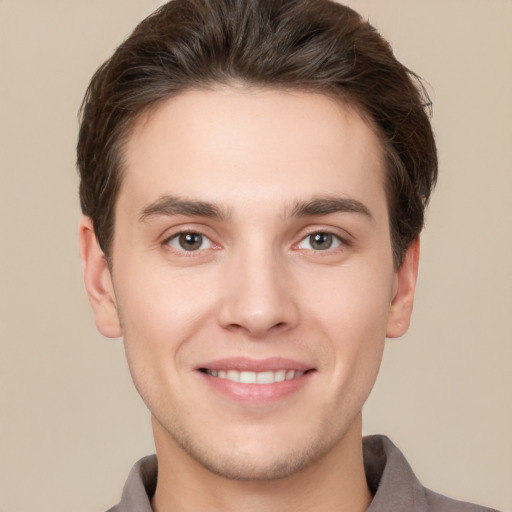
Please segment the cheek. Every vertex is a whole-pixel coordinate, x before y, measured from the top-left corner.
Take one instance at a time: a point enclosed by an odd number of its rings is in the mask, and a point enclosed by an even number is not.
[[[329,341],[331,364],[338,380],[351,381],[365,380],[372,384],[378,370],[384,346],[393,285],[393,276],[392,265],[389,272],[373,271],[370,264],[361,269],[343,270],[324,283],[324,291],[315,301],[311,301],[310,313]]]
[[[394,274],[392,270],[385,272],[373,270],[370,265],[362,265],[362,268],[340,268],[316,281],[316,293],[312,294],[311,286],[308,288],[310,309],[316,317],[323,318],[322,322],[332,330],[338,332],[340,336],[346,337],[351,334],[359,339],[364,333],[380,333],[384,336],[393,293]]]
[[[181,345],[196,334],[211,317],[212,305],[211,291],[204,289],[204,280],[201,275],[184,275],[165,267],[151,269],[145,264],[144,271],[136,270],[133,266],[125,267],[119,275],[130,276],[130,279],[119,279],[116,292],[127,353],[132,354],[132,359],[144,356],[144,360],[153,360],[155,366],[158,366],[162,357],[175,359],[179,357]]]
[[[150,410],[159,410],[167,400],[169,390],[180,389],[180,380],[186,367],[180,363],[184,353],[182,349],[201,327],[208,306],[203,298],[198,298],[196,283],[183,286],[181,280],[173,278],[166,270],[150,271],[146,264],[144,273],[136,271],[131,267],[124,267],[124,276],[131,275],[130,279],[120,279],[116,288],[127,362],[136,388]]]

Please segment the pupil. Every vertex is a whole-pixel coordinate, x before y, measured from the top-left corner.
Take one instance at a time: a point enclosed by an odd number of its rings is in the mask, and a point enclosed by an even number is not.
[[[332,244],[332,235],[327,233],[317,233],[312,235],[310,241],[311,245],[314,249],[321,250],[329,249]]]
[[[202,241],[202,235],[195,233],[186,233],[181,235],[179,241],[182,248],[189,251],[194,250],[200,248]]]

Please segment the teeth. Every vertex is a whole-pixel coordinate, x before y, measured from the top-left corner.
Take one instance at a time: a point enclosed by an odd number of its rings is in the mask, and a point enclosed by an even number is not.
[[[228,370],[226,376],[227,379],[230,380],[237,382],[241,381],[240,380],[240,372],[239,372],[235,370]]]
[[[286,371],[284,370],[280,370],[275,372],[274,373],[274,378],[275,382],[281,382],[285,380],[286,376]]]
[[[257,379],[257,374],[254,372],[245,371],[241,371],[240,373],[239,371],[239,382],[244,383],[251,384],[255,384]]]
[[[274,383],[275,381],[275,373],[271,371],[268,371],[264,372],[260,372],[256,374],[256,382],[259,384],[265,384]]]
[[[230,370],[206,370],[206,374],[219,378],[246,384],[270,384],[301,377],[304,373],[303,371],[288,370],[284,370],[258,372]]]

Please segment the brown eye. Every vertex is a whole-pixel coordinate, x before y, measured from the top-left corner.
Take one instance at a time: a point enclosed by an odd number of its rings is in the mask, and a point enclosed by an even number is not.
[[[342,241],[339,237],[331,233],[327,232],[318,232],[309,235],[302,240],[301,241],[298,247],[301,249],[307,249],[317,251],[323,251],[327,250],[332,249],[341,245]]]
[[[325,250],[331,248],[333,240],[332,234],[327,233],[317,233],[310,236],[310,244],[313,249],[318,250]]]
[[[185,251],[191,252],[209,248],[212,246],[211,241],[205,236],[199,233],[189,232],[180,233],[172,237],[167,243],[175,249]]]
[[[195,233],[184,233],[179,236],[179,243],[181,247],[185,250],[191,251],[196,250],[200,248],[202,244],[202,235]]]

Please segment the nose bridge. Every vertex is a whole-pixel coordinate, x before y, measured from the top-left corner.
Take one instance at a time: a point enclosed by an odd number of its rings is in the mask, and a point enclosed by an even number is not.
[[[285,256],[268,242],[257,236],[253,236],[249,241],[234,250],[224,271],[224,276],[226,287],[219,320],[223,327],[231,329],[242,330],[254,337],[262,336],[271,330],[289,328],[295,325],[298,319],[298,311],[293,295],[293,287],[286,267]]]

